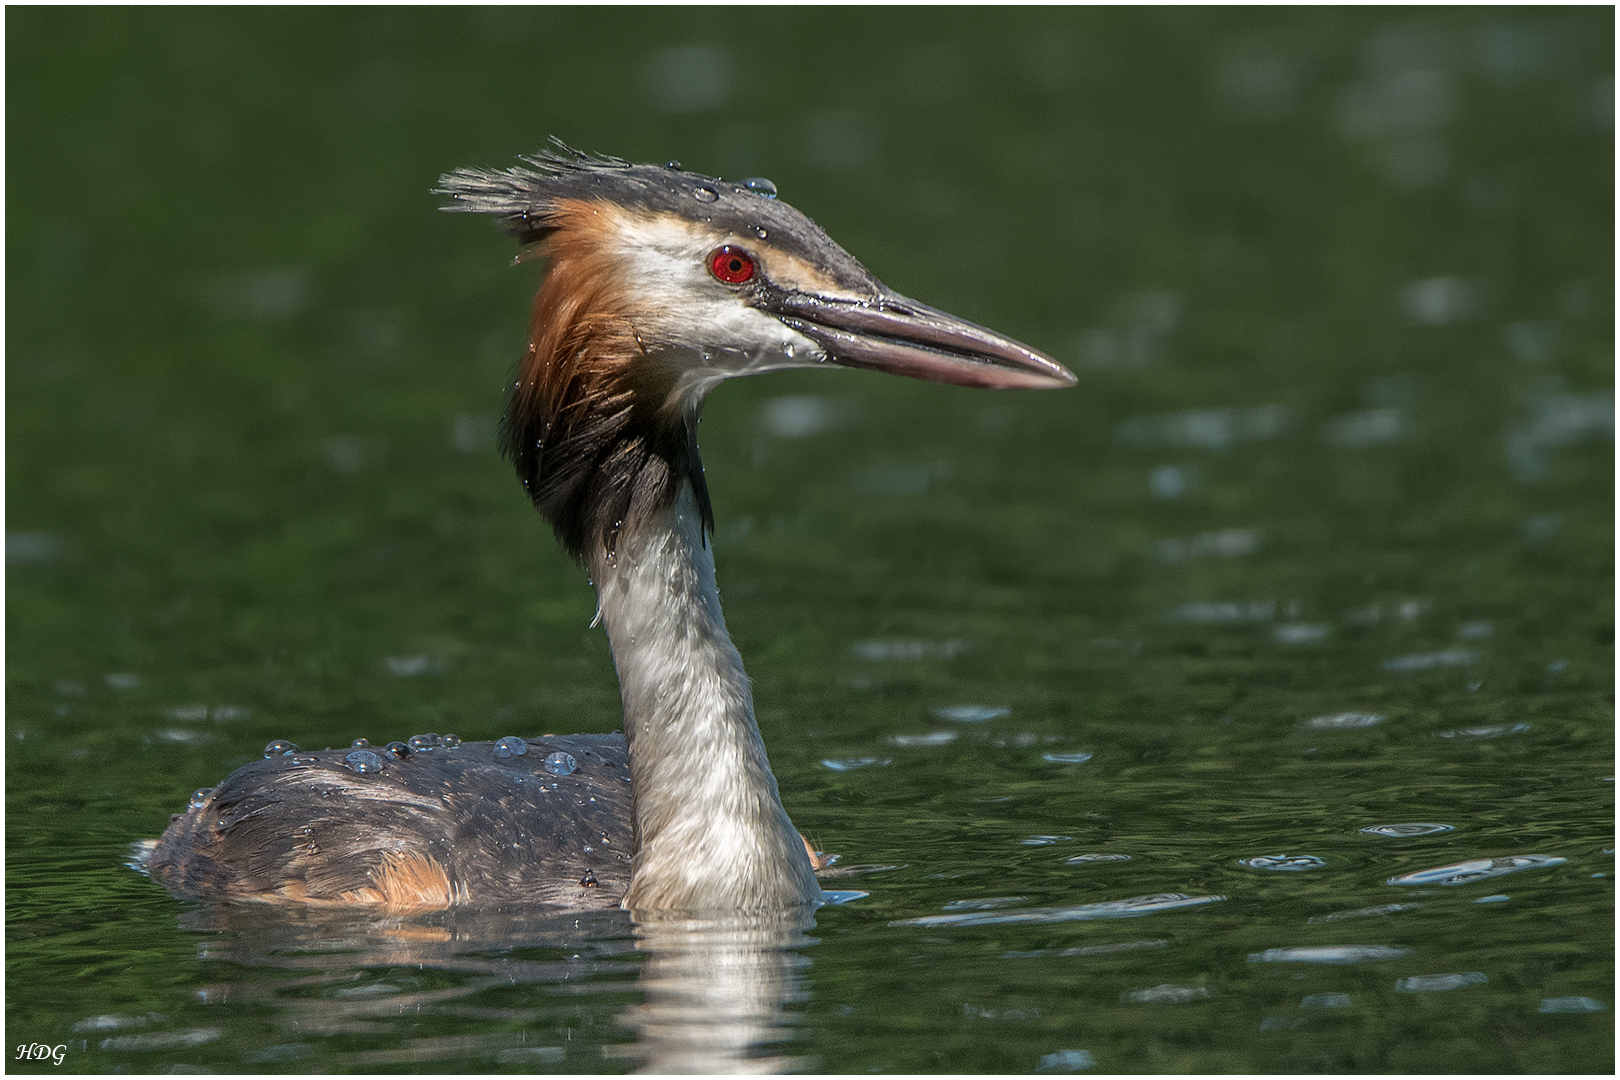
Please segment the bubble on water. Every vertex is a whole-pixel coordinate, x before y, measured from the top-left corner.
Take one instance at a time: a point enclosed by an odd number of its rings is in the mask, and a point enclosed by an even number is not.
[[[1454,831],[1454,826],[1436,823],[1399,823],[1395,824],[1362,827],[1360,833],[1390,837],[1407,837],[1429,835]]]
[[[370,750],[354,750],[345,757],[345,764],[350,770],[362,774],[380,772],[385,768],[382,758],[376,753]]]
[[[1238,861],[1240,865],[1254,869],[1273,871],[1305,871],[1317,869],[1326,865],[1325,860],[1319,857],[1308,855],[1292,856],[1283,854],[1279,855],[1256,856]]]
[[[857,890],[822,890],[822,903],[835,905],[849,903],[869,896],[870,892]]]
[[[558,776],[566,776],[572,774],[578,767],[577,761],[572,755],[565,752],[558,751],[547,755],[542,764],[542,769],[547,773]]]
[[[1511,897],[1506,894],[1494,894],[1489,896],[1478,898],[1472,902],[1479,904],[1490,904],[1501,903],[1510,901]]]
[[[1344,712],[1315,717],[1305,722],[1305,727],[1315,730],[1348,730],[1364,728],[1379,724],[1386,718],[1382,715],[1352,712]]]
[[[527,743],[522,739],[514,736],[508,736],[497,740],[493,746],[493,753],[496,758],[503,759],[525,755],[528,751]]]
[[[1070,836],[1050,835],[1032,835],[1018,842],[1024,846],[1045,846],[1071,840]]]
[[[413,752],[431,751],[437,748],[439,744],[439,736],[435,733],[426,733],[412,736],[408,741],[408,745]]]
[[[1545,1014],[1568,1013],[1585,1013],[1605,1011],[1608,1006],[1592,998],[1581,996],[1542,999],[1538,1011]]]
[[[1410,873],[1388,879],[1388,885],[1433,885],[1448,886],[1463,885],[1523,870],[1556,866],[1567,862],[1561,857],[1534,854],[1474,860]]]
[[[1335,965],[1346,965],[1403,958],[1413,951],[1405,947],[1348,945],[1342,946],[1273,948],[1247,956],[1250,963],[1309,963]]]
[[[397,759],[403,759],[411,755],[413,752],[409,745],[401,741],[396,740],[388,742],[383,749],[385,753]]]
[[[772,199],[777,198],[778,190],[775,184],[769,179],[762,177],[751,177],[742,181],[742,186],[746,189]]]
[[[300,749],[296,744],[286,740],[275,740],[264,746],[263,757],[267,759],[294,754]]]
[[[453,749],[458,748],[461,744],[461,740],[458,735],[452,734],[446,734],[440,737],[440,746],[447,749]]]
[[[359,749],[367,748],[371,746],[369,739],[361,737],[353,740],[350,748]]]
[[[1395,986],[1396,992],[1409,993],[1440,992],[1459,989],[1488,982],[1485,974],[1477,972],[1455,973],[1412,976],[1398,979]]]
[[[693,197],[700,202],[712,203],[718,200],[718,193],[712,189],[706,186],[699,186],[693,190]]]
[[[192,794],[189,801],[190,808],[194,809],[201,808],[206,802],[208,798],[213,792],[215,788],[209,787],[199,789]]]
[[[1042,755],[1042,760],[1049,763],[1062,764],[1080,764],[1091,760],[1094,754],[1089,752],[1076,752],[1072,753],[1047,753]]]
[[[965,723],[980,723],[1008,715],[1010,711],[1009,707],[976,705],[959,705],[934,708],[933,715],[944,720]]]
[[[1339,1009],[1351,1007],[1352,1002],[1350,995],[1343,993],[1321,993],[1307,996],[1301,1000],[1300,1007],[1306,1009]]]
[[[1062,908],[1038,908],[1004,912],[977,912],[923,917],[889,922],[889,926],[912,926],[923,927],[1019,924],[1051,924],[1064,922],[1132,918],[1224,901],[1225,895],[1192,896],[1176,893],[1164,893]]]
[[[882,766],[892,764],[891,759],[871,757],[857,757],[859,758],[836,759],[824,759],[820,762],[823,767],[834,771],[843,772],[871,766]]]
[[[1067,864],[1077,864],[1098,863],[1122,861],[1129,861],[1131,856],[1124,854],[1098,853],[1088,853],[1070,857],[1063,860]]]

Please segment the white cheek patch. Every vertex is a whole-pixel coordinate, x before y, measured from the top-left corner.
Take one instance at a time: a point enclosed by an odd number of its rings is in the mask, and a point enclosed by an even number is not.
[[[709,384],[729,376],[822,363],[826,358],[821,347],[773,317],[742,302],[734,288],[716,280],[707,267],[713,249],[739,238],[713,232],[675,218],[626,215],[620,221],[614,260],[643,341],[691,356],[689,379]]]

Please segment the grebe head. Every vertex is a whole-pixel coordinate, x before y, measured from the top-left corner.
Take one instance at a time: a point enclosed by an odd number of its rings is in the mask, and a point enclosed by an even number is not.
[[[508,232],[550,260],[546,278],[536,298],[531,338],[504,423],[506,448],[535,503],[576,557],[594,542],[611,551],[619,528],[669,504],[683,479],[690,481],[707,520],[710,514],[694,437],[698,412],[707,393],[725,378],[793,367],[838,366],[865,368],[958,385],[987,388],[1053,388],[1073,385],[1075,376],[1052,359],[1009,338],[904,297],[887,288],[806,216],[777,198],[767,181],[730,182],[681,170],[586,155],[553,140],[559,150],[526,157],[524,166],[497,171],[462,169],[442,177],[440,191],[455,200],[445,209],[496,214]]]
[[[525,165],[495,171],[463,168],[442,177],[440,192],[455,200],[444,209],[493,214],[532,253],[548,257],[548,272],[536,298],[530,338],[502,429],[506,451],[540,511],[575,558],[597,549],[612,552],[619,530],[671,504],[683,478],[693,488],[707,526],[712,516],[697,450],[697,418],[706,394],[726,378],[785,368],[845,366],[988,389],[1041,389],[1074,385],[1074,376],[1048,355],[891,291],[806,216],[778,199],[769,181],[732,182],[679,169],[582,154],[553,139],[558,151],[525,156]]]

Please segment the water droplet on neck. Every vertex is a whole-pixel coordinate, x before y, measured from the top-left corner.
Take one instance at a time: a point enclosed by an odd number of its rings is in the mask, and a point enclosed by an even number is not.
[[[711,203],[717,201],[719,196],[717,192],[710,188],[705,186],[699,186],[693,192],[694,198],[701,202]]]
[[[763,177],[746,178],[742,183],[744,188],[769,198],[776,199],[778,192],[776,186],[771,180]]]

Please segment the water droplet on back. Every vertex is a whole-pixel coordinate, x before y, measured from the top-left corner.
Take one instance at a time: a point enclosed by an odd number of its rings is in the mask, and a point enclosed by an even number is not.
[[[493,753],[496,758],[504,759],[516,756],[521,756],[527,754],[527,743],[522,739],[515,736],[507,736],[496,741],[493,747]]]
[[[414,751],[405,743],[397,740],[389,742],[385,745],[384,750],[386,753],[396,758],[402,759],[410,755]]]
[[[699,201],[709,203],[717,201],[718,197],[718,193],[709,187],[704,186],[700,186],[693,191],[693,196]]]
[[[190,808],[195,809],[202,807],[212,793],[214,789],[210,787],[206,787],[197,790],[190,797],[189,804]]]
[[[413,736],[408,740],[408,745],[411,750],[417,752],[436,750],[439,744],[439,736],[435,733],[426,733]]]
[[[369,750],[357,750],[352,752],[345,757],[345,765],[353,771],[360,774],[379,772],[383,770],[384,764],[378,754]]]
[[[440,744],[443,748],[452,749],[459,747],[461,743],[459,736],[452,734],[446,734],[440,737]]]
[[[265,746],[263,753],[264,758],[269,759],[295,753],[300,749],[296,744],[286,740],[274,740]]]
[[[744,188],[769,198],[775,199],[778,194],[777,186],[769,179],[761,177],[746,178],[742,183]]]
[[[357,749],[370,747],[369,739],[362,737],[361,738],[357,738],[351,743],[351,747]]]
[[[542,765],[543,770],[551,775],[564,776],[572,774],[577,768],[577,760],[570,754],[560,751],[549,754],[545,759]]]

